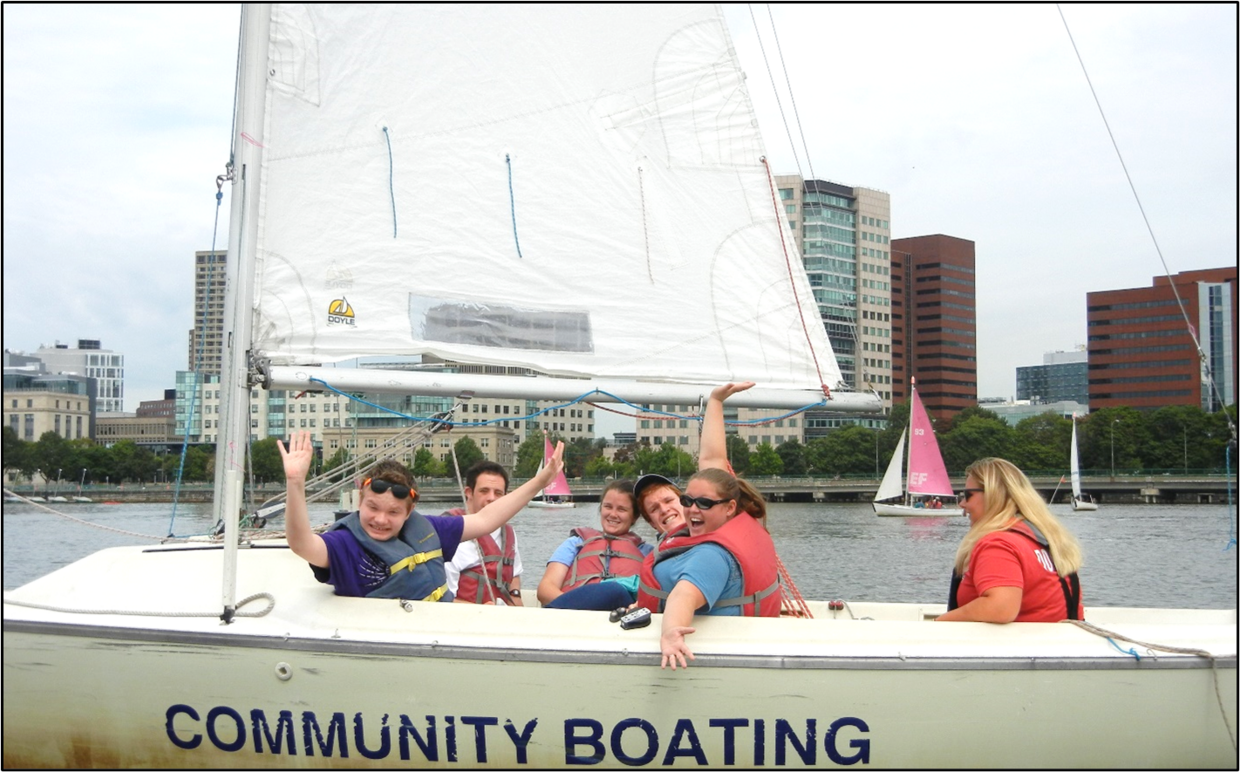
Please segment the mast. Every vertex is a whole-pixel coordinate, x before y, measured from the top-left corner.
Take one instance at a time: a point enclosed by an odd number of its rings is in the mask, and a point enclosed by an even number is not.
[[[213,505],[215,517],[225,525],[221,620],[231,622],[235,610],[238,527],[244,479],[245,457],[250,432],[249,393],[249,360],[253,315],[254,280],[265,100],[271,8],[270,4],[245,4],[242,11],[242,37],[239,54],[239,76],[232,170],[224,334],[220,384],[223,429],[217,436]]]
[[[915,408],[917,398],[916,393],[915,376],[910,376],[910,410],[908,422],[909,422],[909,440],[906,452],[904,476],[905,500],[905,504],[911,506],[912,504],[912,497],[908,487],[909,476],[912,471],[912,452],[914,443],[911,430],[912,426],[913,412]]]

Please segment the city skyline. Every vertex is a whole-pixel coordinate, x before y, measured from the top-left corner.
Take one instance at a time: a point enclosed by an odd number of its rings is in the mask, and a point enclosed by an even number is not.
[[[775,170],[890,192],[893,238],[943,233],[977,243],[979,397],[1013,396],[1016,367],[1037,364],[1046,353],[1085,344],[1085,292],[1143,286],[1164,271],[1054,6],[773,6],[772,7],[811,158],[791,155],[745,6],[724,9]],[[216,178],[227,158],[238,13],[236,6],[10,6],[5,9],[5,348],[27,351],[87,337],[127,356],[126,407],[161,396],[185,365],[185,335],[192,326],[193,252],[212,248]],[[1130,6],[1063,7],[1170,272],[1225,266],[1235,261],[1235,6]],[[768,56],[778,55],[764,7],[754,8]],[[227,189],[214,246],[226,242]],[[792,103],[784,93],[781,105],[791,120]]]

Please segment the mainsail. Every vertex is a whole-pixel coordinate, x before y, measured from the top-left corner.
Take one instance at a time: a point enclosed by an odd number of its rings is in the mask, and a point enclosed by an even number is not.
[[[245,222],[256,225],[253,357],[272,385],[305,385],[312,376],[344,383],[355,371],[301,367],[360,357],[429,354],[460,362],[531,368],[562,376],[701,384],[754,379],[764,388],[812,393],[843,384],[767,165],[756,118],[721,12],[715,6],[653,4],[636,14],[623,5],[272,5],[261,109],[239,116],[239,146],[261,165]],[[879,411],[877,397],[852,393],[832,404],[837,409]],[[348,386],[383,390],[392,380],[364,377]]]
[[[910,416],[909,453],[907,491],[912,495],[953,497],[953,489],[940,452],[931,422],[915,388],[913,387]]]
[[[1071,484],[1074,501],[1079,500],[1082,494],[1078,447],[1075,415],[1073,415],[1072,422],[1072,437],[1070,459],[1070,466]]]

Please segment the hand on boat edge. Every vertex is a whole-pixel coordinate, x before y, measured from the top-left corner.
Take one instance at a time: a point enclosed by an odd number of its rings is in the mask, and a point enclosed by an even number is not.
[[[672,671],[677,669],[677,663],[683,668],[687,668],[689,663],[685,660],[691,661],[695,659],[685,640],[685,636],[695,632],[695,628],[683,626],[674,626],[663,631],[660,640],[662,655],[661,668],[667,668],[670,663]]]

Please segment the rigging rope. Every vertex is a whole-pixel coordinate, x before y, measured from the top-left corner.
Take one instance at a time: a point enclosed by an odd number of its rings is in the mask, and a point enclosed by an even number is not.
[[[47,604],[42,604],[11,599],[6,595],[3,600],[4,604],[62,613],[79,614],[188,618],[207,618],[220,616],[219,611],[203,612],[148,611],[122,609],[94,609],[63,607]],[[273,610],[276,602],[273,594],[265,592],[259,592],[244,598],[236,606],[232,617],[251,617],[255,618],[264,616]],[[256,611],[240,612],[241,607],[257,599],[264,599],[268,601],[267,607]]]
[[[789,143],[799,175],[804,179],[798,153],[791,134],[790,128],[783,109],[769,61],[766,55],[761,36],[758,32],[756,19],[751,4],[749,10],[755,31],[755,36],[772,85],[772,91],[783,122]]]
[[[393,238],[397,238],[397,214],[394,190],[394,165],[390,135],[388,127],[385,125],[382,130],[386,141],[389,159],[389,189],[392,206],[393,226]]]
[[[513,187],[512,170],[510,155],[506,153],[505,158],[507,167],[509,192],[510,196],[510,208],[513,227],[514,241],[519,259],[523,257],[519,242],[515,212],[515,195]]]
[[[809,168],[811,178],[816,179],[812,164],[812,160],[804,134],[795,100],[795,95],[787,69],[785,59],[782,53],[782,47],[779,41],[777,30],[769,2],[767,8],[772,31],[775,42],[780,63],[785,77],[785,81],[797,126],[801,139],[802,147],[805,152],[807,164]]]

